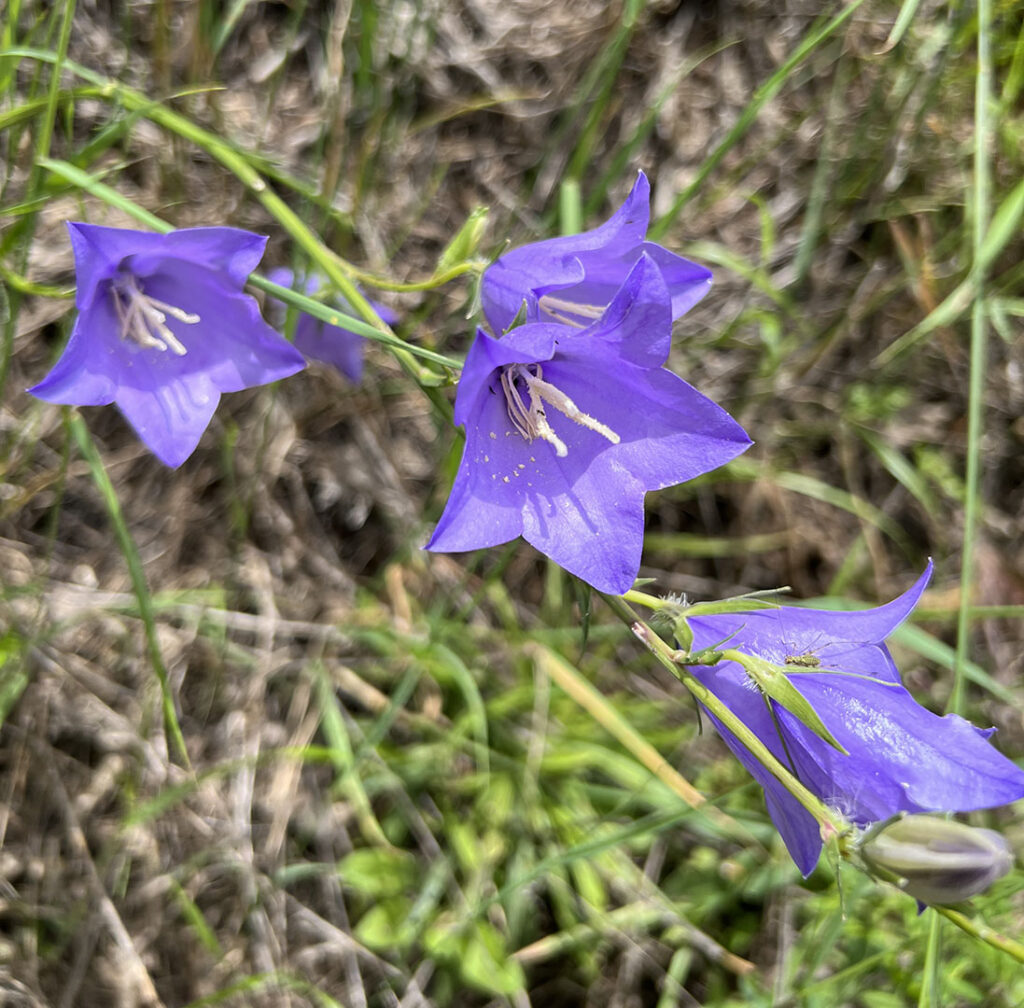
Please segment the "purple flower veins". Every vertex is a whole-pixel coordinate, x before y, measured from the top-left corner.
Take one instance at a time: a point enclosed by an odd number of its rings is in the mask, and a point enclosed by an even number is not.
[[[302,355],[262,320],[255,299],[242,292],[247,278],[260,261],[267,238],[242,230],[219,227],[187,229],[161,234],[76,223],[67,224],[75,256],[78,316],[66,349],[49,374],[29,392],[49,402],[82,405],[116,404],[145,444],[168,466],[177,467],[193,452],[212,417],[222,393],[236,391],[286,377],[305,367]]]

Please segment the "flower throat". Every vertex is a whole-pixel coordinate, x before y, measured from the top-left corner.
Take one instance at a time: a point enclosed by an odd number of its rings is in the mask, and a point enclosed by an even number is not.
[[[517,431],[529,442],[539,437],[553,446],[558,457],[566,457],[569,449],[550,426],[545,411],[545,403],[552,406],[572,421],[601,435],[614,445],[620,443],[620,436],[604,424],[579,409],[569,396],[544,379],[541,364],[527,364],[517,363],[504,368],[501,373],[501,382],[507,405],[508,415]],[[523,391],[528,395],[529,403],[524,402]]]
[[[173,333],[166,323],[168,315],[190,326],[200,322],[200,316],[164,302],[145,294],[137,278],[130,273],[122,272],[114,280],[112,286],[113,301],[120,325],[121,338],[132,340],[140,346],[165,351],[169,350],[177,356],[184,356],[187,352],[186,348]]]

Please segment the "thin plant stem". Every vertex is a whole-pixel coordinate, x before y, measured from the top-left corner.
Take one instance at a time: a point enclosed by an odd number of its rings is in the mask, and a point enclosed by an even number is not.
[[[57,46],[43,113],[36,140],[36,156],[45,156],[49,152],[61,94],[60,81],[66,60],[74,16],[76,0],[65,0]],[[5,326],[4,344],[0,353],[0,396],[4,392],[12,356],[14,331],[12,326]],[[42,174],[34,163],[27,191],[27,200],[31,201],[38,196],[41,188]],[[31,245],[36,219],[32,214],[25,223],[21,246],[27,258],[27,251]],[[15,304],[8,309],[10,318],[16,316],[21,292],[15,294]]]
[[[990,0],[978,0],[978,66],[976,82],[975,109],[973,212],[973,300],[971,318],[969,386],[968,394],[964,521],[960,592],[953,688],[947,710],[958,714],[963,707],[971,623],[970,612],[973,593],[976,533],[981,509],[980,492],[980,470],[987,331],[982,249],[986,237],[989,214],[989,107],[991,96],[991,59],[989,30],[991,22]]]
[[[141,559],[124,517],[117,494],[84,421],[78,411],[68,410],[68,424],[75,443],[86,462],[109,515],[122,553],[124,555],[143,626],[150,659],[160,687],[164,726],[173,756],[180,760],[182,765],[191,772],[191,766],[176,712],[168,674],[159,642],[152,602]]]
[[[1024,943],[1008,937],[994,930],[984,923],[973,918],[956,909],[948,907],[937,906],[932,908],[940,915],[950,921],[966,933],[1007,954],[1020,963],[1024,964]]]
[[[928,938],[926,948],[921,988],[917,1008],[938,1008],[941,1003],[940,968],[941,960],[941,919],[937,914],[929,915]]]

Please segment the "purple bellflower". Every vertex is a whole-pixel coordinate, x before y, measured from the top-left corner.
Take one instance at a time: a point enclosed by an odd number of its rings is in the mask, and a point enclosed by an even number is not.
[[[260,261],[267,238],[225,226],[184,229],[162,234],[76,223],[67,224],[75,256],[78,316],[66,349],[49,374],[29,392],[45,401],[82,406],[115,403],[149,449],[167,466],[177,467],[194,451],[217,406],[221,394],[267,383],[293,374],[306,366],[301,354],[262,320],[255,299],[242,292],[247,278]]]
[[[356,385],[361,380],[365,340],[362,336],[338,326],[333,326],[306,313],[299,313],[294,330],[294,344],[308,359],[323,362],[335,368]],[[309,275],[301,286],[296,287],[294,272],[283,266],[267,273],[269,280],[282,286],[299,289],[306,295],[315,294],[326,282],[317,274]],[[387,306],[371,300],[369,305],[389,327],[398,322],[398,315]],[[351,314],[352,308],[343,297],[336,296],[328,302]]]
[[[460,378],[455,405],[455,423],[465,426],[466,446],[449,500],[427,548],[436,551],[463,551],[496,545],[521,536],[560,565],[602,591],[620,594],[630,589],[639,568],[643,533],[645,492],[682,482],[722,465],[750,446],[744,430],[722,409],[662,366],[669,352],[671,321],[665,281],[656,261],[643,252],[606,311],[584,329],[553,323],[527,323],[496,339],[479,330]]]
[[[997,806],[1024,797],[1024,772],[986,741],[995,729],[980,730],[954,713],[941,717],[918,705],[902,685],[895,664],[883,641],[906,619],[918,601],[931,574],[931,563],[912,589],[885,606],[861,611],[826,611],[793,607],[693,617],[685,620],[693,633],[693,650],[723,645],[764,659],[788,670],[790,679],[849,755],[839,752],[773,700],[770,713],[764,698],[742,667],[732,661],[690,670],[713,691],[815,795],[861,827],[903,812],[957,812]],[[822,845],[817,822],[713,715],[711,719],[731,750],[764,788],[769,812],[800,871],[806,876],[815,868]]]
[[[642,254],[648,256],[662,274],[673,322],[698,302],[709,290],[712,277],[708,270],[645,239],[650,215],[650,184],[642,171],[622,206],[603,224],[588,232],[531,243],[503,254],[483,273],[481,297],[484,313],[495,334],[501,335],[512,323],[526,302],[526,322],[562,322],[585,325],[599,318]]]

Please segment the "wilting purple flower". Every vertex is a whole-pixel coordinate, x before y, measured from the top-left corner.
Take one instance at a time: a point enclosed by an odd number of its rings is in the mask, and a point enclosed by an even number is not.
[[[685,481],[726,463],[750,445],[746,434],[726,412],[662,366],[669,352],[671,326],[665,283],[656,262],[643,252],[605,313],[584,330],[551,323],[527,323],[496,340],[480,330],[469,352],[456,397],[455,422],[465,426],[467,444],[449,501],[427,548],[438,551],[463,551],[500,544],[520,535],[554,561],[602,591],[622,594],[631,587],[638,570],[642,548],[644,492]]]
[[[262,320],[255,299],[241,292],[247,278],[260,261],[267,238],[242,230],[220,227],[186,229],[160,234],[77,223],[67,224],[75,256],[78,316],[66,349],[50,373],[29,392],[46,401],[76,405],[116,404],[145,444],[167,465],[177,468],[195,449],[219,402],[220,394],[270,382],[290,375],[305,367],[302,355]]]
[[[364,340],[361,336],[342,327],[330,325],[306,313],[300,313],[295,324],[294,344],[308,359],[317,360],[334,367],[354,383],[358,383],[362,376]],[[292,270],[282,267],[270,271],[267,275],[269,280],[282,286],[295,287],[294,274]],[[388,325],[394,325],[398,320],[398,315],[387,306],[371,300],[370,304],[382,320]],[[302,285],[302,292],[308,295],[316,293],[326,282],[318,274],[310,274]],[[343,297],[337,295],[328,302],[346,313],[352,313],[352,308]]]
[[[532,243],[503,254],[483,274],[481,296],[484,312],[495,334],[501,335],[511,324],[525,303],[527,322],[563,322],[587,325],[602,314],[643,253],[657,265],[665,284],[673,322],[706,295],[712,280],[710,271],[645,239],[649,221],[650,184],[642,171],[623,205],[605,223],[589,232]]]
[[[789,670],[791,680],[849,755],[840,753],[773,700],[774,720],[763,697],[738,663],[693,667],[692,672],[728,706],[812,792],[860,827],[902,812],[966,811],[1009,803],[1024,796],[1024,773],[986,741],[994,729],[980,730],[956,714],[937,716],[916,703],[903,685],[884,641],[913,610],[931,574],[931,564],[910,591],[879,608],[850,612],[813,610],[794,607],[689,618],[694,650],[720,645],[759,657]],[[817,822],[729,731],[712,717],[728,746],[764,788],[769,812],[799,869],[806,875],[815,867],[822,845]]]

